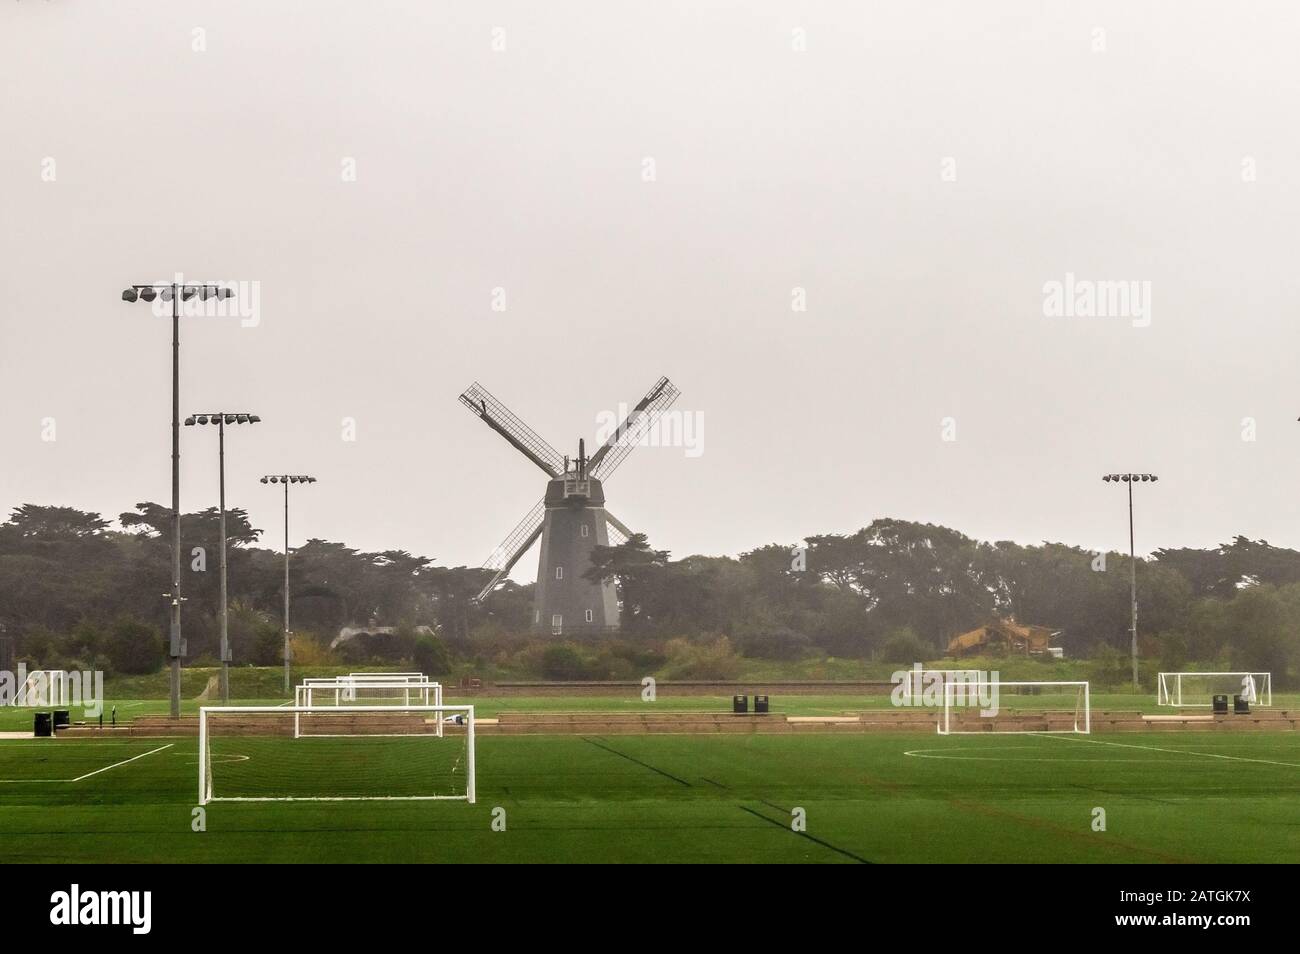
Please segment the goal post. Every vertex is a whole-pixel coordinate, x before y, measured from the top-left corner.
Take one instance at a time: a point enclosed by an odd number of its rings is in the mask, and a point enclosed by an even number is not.
[[[1090,734],[1090,687],[1088,681],[1042,681],[964,680],[959,678],[943,683],[943,711],[937,727],[938,734]]]
[[[27,674],[23,683],[17,687],[9,704],[20,707],[59,706],[70,704],[70,673],[63,670],[33,670]]]
[[[199,802],[366,801],[476,800],[475,726],[473,705],[413,705],[407,706],[267,706],[201,707],[199,726]]]
[[[385,681],[399,681],[422,682],[430,681],[424,673],[410,672],[353,672],[344,677],[336,677],[356,681],[372,680]]]
[[[396,674],[397,678],[388,679],[370,678],[356,679],[353,674],[348,676],[305,679],[296,687],[294,705],[298,707],[381,705],[386,706],[443,705],[443,686],[435,681],[431,681],[419,674]],[[418,675],[420,679],[400,677],[409,675]]]
[[[1261,707],[1270,707],[1272,703],[1271,672],[1162,672],[1158,674],[1157,705],[1177,708],[1213,706],[1213,695],[1240,696],[1246,701]]]

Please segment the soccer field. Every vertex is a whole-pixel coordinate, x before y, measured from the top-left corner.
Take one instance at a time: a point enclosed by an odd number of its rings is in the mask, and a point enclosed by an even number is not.
[[[478,741],[478,801],[213,803],[207,807],[206,832],[190,830],[197,797],[198,746],[195,739],[0,739],[0,854],[5,862],[835,862],[1300,862],[1300,733],[1167,732],[1100,736],[939,736],[928,734],[645,736],[481,736]],[[304,757],[302,744],[331,740],[228,739],[230,765],[274,762],[307,792],[358,768],[328,757]],[[372,753],[364,767],[371,774],[410,772],[411,761],[398,746],[391,761]],[[791,829],[794,809],[806,812],[806,832]],[[1095,808],[1105,810],[1106,831],[1093,831]],[[492,830],[495,809],[504,809],[505,831]]]

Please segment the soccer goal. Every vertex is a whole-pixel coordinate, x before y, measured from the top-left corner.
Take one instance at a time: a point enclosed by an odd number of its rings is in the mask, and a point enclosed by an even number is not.
[[[427,676],[423,673],[409,672],[353,672],[344,677],[338,677],[356,681],[366,680],[424,682],[429,681]]]
[[[442,685],[435,681],[362,679],[356,680],[349,677],[339,677],[335,679],[306,679],[296,688],[295,705],[311,707],[317,705],[442,705]]]
[[[436,682],[385,682],[377,680],[352,681],[345,678],[327,681],[305,681],[296,687],[295,705],[344,704],[379,704],[388,703],[402,705],[429,704],[440,704],[442,686]]]
[[[354,680],[349,677],[338,677],[334,679],[307,679],[295,689],[295,707],[315,708],[349,706],[404,707],[417,706],[443,706],[442,684],[431,681],[384,681],[377,679]],[[439,723],[436,730],[440,735],[442,728]]]
[[[474,706],[412,706],[242,707],[201,707],[199,733],[199,803],[220,802],[405,800],[476,800]]]
[[[27,674],[23,683],[14,694],[11,705],[22,707],[51,706],[70,705],[70,673],[59,670],[35,670]]]
[[[1163,672],[1158,674],[1158,705],[1176,707],[1212,707],[1214,695],[1241,696],[1246,701],[1262,707],[1272,706],[1271,672]]]
[[[969,681],[955,679],[944,683],[943,713],[937,727],[941,735],[989,733],[1001,734],[1060,733],[1090,734],[1090,702],[1089,683],[1085,681]]]

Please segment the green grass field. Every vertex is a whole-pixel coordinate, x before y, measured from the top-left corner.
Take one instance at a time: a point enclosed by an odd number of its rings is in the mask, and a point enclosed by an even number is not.
[[[647,705],[636,694],[625,697],[601,696],[516,696],[482,697],[460,696],[448,693],[446,704],[473,704],[480,719],[494,717],[505,711],[598,711],[621,712],[644,711]],[[837,715],[872,708],[886,708],[891,705],[890,696],[884,693],[868,695],[785,695],[774,698],[774,709],[789,715]],[[1174,710],[1158,707],[1152,693],[1137,694],[1093,692],[1090,705],[1095,713],[1107,709],[1153,713],[1168,713]],[[111,708],[116,706],[118,720],[127,721],[141,715],[165,715],[170,711],[166,698],[122,699],[109,696],[104,703],[104,723],[109,724]],[[730,711],[731,699],[727,696],[670,695],[660,694],[654,706],[679,711]],[[0,706],[0,731],[31,731],[33,722],[32,709]],[[1300,708],[1300,693],[1274,693],[1274,708]],[[285,697],[239,699],[234,704],[273,706],[286,705]],[[182,701],[182,714],[196,716],[201,705],[216,705],[186,699]],[[80,710],[73,710],[73,720],[86,718]]]
[[[207,832],[191,831],[191,813],[197,801],[197,745],[194,739],[0,739],[0,859],[11,862],[694,862],[1185,862],[1300,861],[1300,734],[1243,732],[1163,733],[1080,736],[938,736],[931,734],[632,736],[479,736],[478,801],[214,803],[207,807]],[[301,740],[249,737],[224,741],[216,767],[218,795],[255,780],[308,793],[346,786],[397,795],[417,790],[421,773],[444,780],[455,768],[457,740]],[[616,700],[547,699],[548,708],[619,708]],[[855,700],[803,696],[809,711],[852,709]],[[807,832],[790,829],[795,807],[806,810]],[[1094,808],[1106,809],[1106,832],[1092,831]],[[490,830],[496,807],[505,809],[506,831]],[[541,709],[543,700],[511,700],[502,705]],[[683,708],[705,708],[697,697],[673,700]]]

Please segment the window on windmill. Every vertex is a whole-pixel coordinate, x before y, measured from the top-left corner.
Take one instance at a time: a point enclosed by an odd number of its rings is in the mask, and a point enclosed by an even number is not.
[[[585,614],[585,621],[589,623],[593,622],[594,618],[594,614],[592,609],[586,609]]]
[[[587,524],[582,524],[580,534],[584,538],[589,536],[589,528]]]
[[[556,580],[563,580],[563,566],[556,566],[555,576]]]
[[[534,624],[540,623],[540,610],[535,610],[534,619]]]
[[[562,632],[562,614],[552,614],[552,633],[559,636]]]

